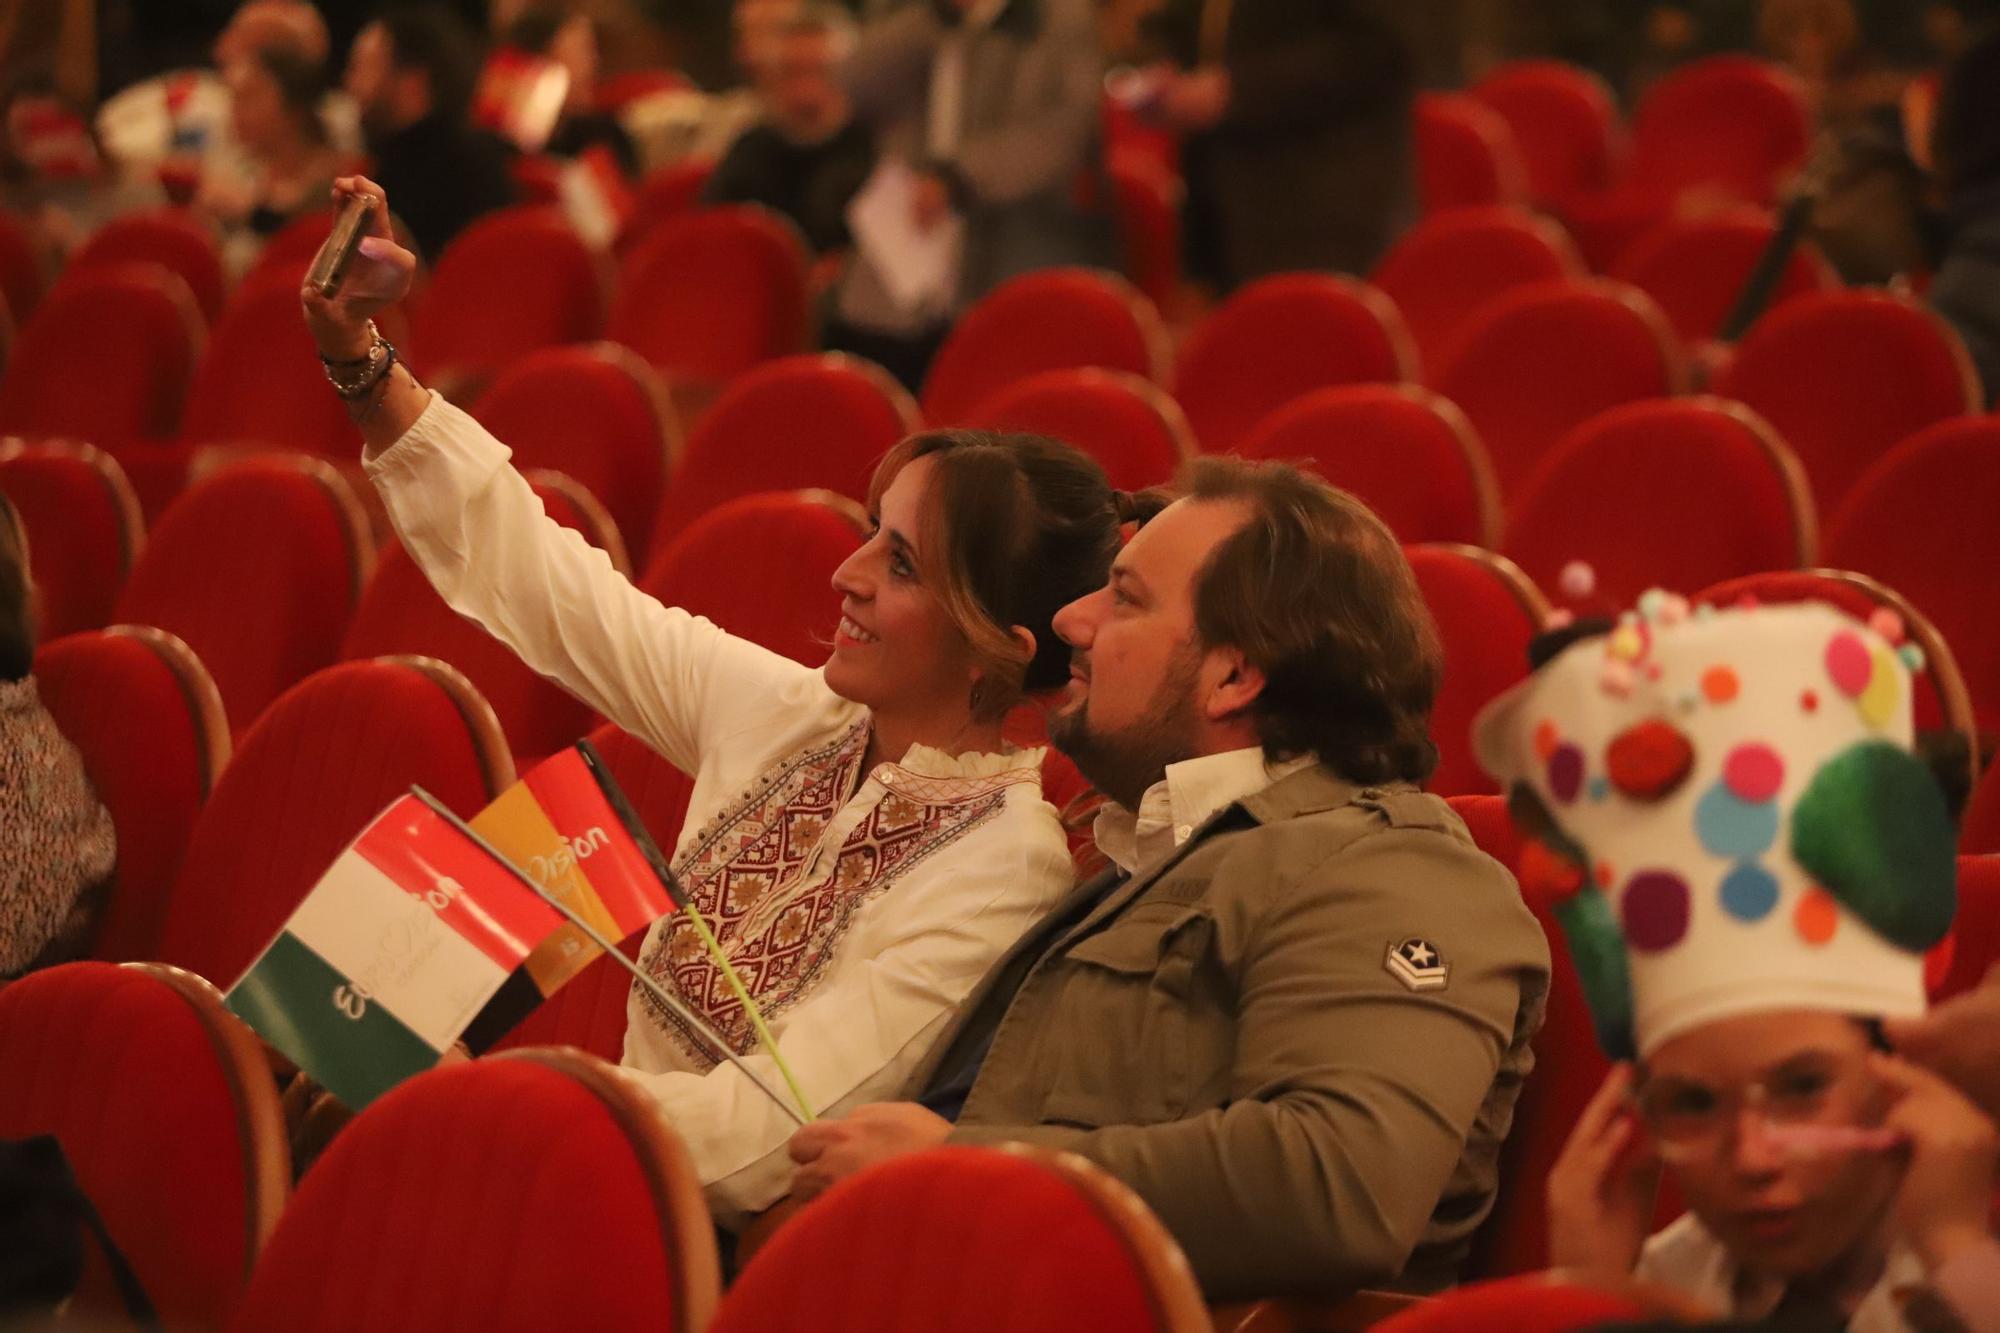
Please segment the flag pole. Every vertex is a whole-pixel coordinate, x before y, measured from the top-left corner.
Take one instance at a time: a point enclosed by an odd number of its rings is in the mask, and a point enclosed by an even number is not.
[[[729,1043],[704,1019],[665,989],[566,903],[552,895],[466,823],[420,786],[411,786],[412,793],[526,885],[539,899],[546,902],[611,958],[717,1054],[733,1065],[761,1092],[797,1124],[803,1125],[814,1117],[802,1097],[797,1108],[738,1056]]]

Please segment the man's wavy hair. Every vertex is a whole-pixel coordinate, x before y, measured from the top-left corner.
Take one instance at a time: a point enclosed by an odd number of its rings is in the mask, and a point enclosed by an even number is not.
[[[1194,588],[1195,624],[1205,645],[1234,647],[1265,674],[1267,684],[1252,710],[1265,753],[1274,761],[1310,753],[1349,780],[1365,783],[1424,780],[1435,768],[1439,754],[1429,735],[1429,717],[1439,685],[1441,654],[1437,632],[1400,545],[1385,525],[1363,502],[1292,466],[1215,457],[1193,460],[1178,477],[1178,494],[1198,502],[1233,502],[1249,507],[1250,519],[1213,551]]]

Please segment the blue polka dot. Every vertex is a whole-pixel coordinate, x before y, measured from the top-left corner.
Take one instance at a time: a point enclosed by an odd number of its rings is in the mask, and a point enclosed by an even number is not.
[[[1733,859],[1754,858],[1766,852],[1774,842],[1778,828],[1779,817],[1776,805],[1770,802],[1746,803],[1718,782],[1700,799],[1695,812],[1696,833],[1703,847],[1712,854]]]
[[[1587,784],[1587,794],[1592,802],[1601,802],[1609,796],[1610,786],[1608,779],[1602,775],[1591,777]]]
[[[1721,887],[1721,899],[1724,909],[1733,917],[1747,923],[1760,921],[1776,906],[1779,890],[1775,876],[1753,861],[1746,861],[1734,867],[1725,878]]]

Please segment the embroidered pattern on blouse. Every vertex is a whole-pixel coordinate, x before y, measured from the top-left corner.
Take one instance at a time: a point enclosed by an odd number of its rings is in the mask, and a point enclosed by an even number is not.
[[[734,806],[721,813],[702,830],[675,868],[690,899],[701,912],[768,1020],[797,1002],[820,980],[857,910],[915,865],[999,813],[1007,786],[1038,779],[1036,769],[1020,769],[980,778],[930,778],[890,765],[880,770],[885,793],[835,851],[833,869],[808,888],[798,884],[818,868],[824,831],[852,796],[870,731],[865,718],[827,745],[801,752],[780,763]],[[740,1055],[753,1049],[755,1037],[746,1015],[686,918],[676,918],[646,950],[640,962],[648,974],[706,1018]],[[700,1071],[712,1067],[715,1058],[681,1021],[642,988],[646,1011]]]

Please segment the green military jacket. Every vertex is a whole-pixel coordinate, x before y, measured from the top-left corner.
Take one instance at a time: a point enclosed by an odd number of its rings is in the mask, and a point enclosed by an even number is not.
[[[1210,1300],[1340,1292],[1395,1283],[1420,1288],[1446,1285],[1495,1196],[1499,1153],[1542,1017],[1550,967],[1547,943],[1506,869],[1480,852],[1446,802],[1408,787],[1358,788],[1317,764],[1217,813],[1163,862],[1128,880],[1102,875],[1079,889],[991,969],[916,1074],[909,1095],[920,1098],[986,1048],[952,1137],[966,1143],[1021,1141],[1077,1152],[1133,1187],[1178,1238]]]

